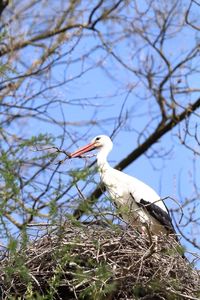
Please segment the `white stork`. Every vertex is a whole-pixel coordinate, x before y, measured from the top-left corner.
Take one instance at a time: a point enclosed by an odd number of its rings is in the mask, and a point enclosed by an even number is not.
[[[132,177],[118,170],[112,168],[107,161],[107,157],[111,150],[112,150],[113,144],[110,138],[105,135],[99,135],[93,139],[90,143],[82,147],[70,154],[71,158],[79,157],[83,154],[95,149],[98,149],[97,158],[97,164],[101,179],[105,186],[111,198],[119,209],[123,219],[128,223],[136,227],[139,231],[143,233],[146,227],[153,234],[165,233],[176,234],[167,208],[159,196],[151,187],[134,177]]]

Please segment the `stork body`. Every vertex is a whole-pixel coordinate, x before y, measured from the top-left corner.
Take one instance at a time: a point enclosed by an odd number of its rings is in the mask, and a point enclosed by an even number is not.
[[[136,226],[141,232],[148,224],[148,227],[153,234],[166,233],[171,233],[175,234],[175,231],[167,209],[164,203],[156,192],[152,188],[136,178],[128,175],[111,167],[107,161],[107,157],[113,146],[111,139],[107,136],[101,135],[93,139],[91,143],[79,149],[71,154],[71,157],[79,157],[84,153],[96,149],[98,150],[97,157],[97,162],[98,168],[102,182],[105,184],[107,192],[108,192],[111,198],[119,209],[121,216],[125,221],[133,226]]]

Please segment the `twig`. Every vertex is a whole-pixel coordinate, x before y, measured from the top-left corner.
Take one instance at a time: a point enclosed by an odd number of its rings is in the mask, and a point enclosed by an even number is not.
[[[183,297],[187,299],[194,300],[199,300],[199,298],[194,297],[181,293],[178,292],[170,288],[165,288],[174,294],[178,295],[179,296]]]

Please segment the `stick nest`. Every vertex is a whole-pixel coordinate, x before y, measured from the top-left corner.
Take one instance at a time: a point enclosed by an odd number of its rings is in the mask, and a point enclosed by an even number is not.
[[[41,237],[25,246],[21,246],[21,249],[3,252],[0,264],[0,287],[2,299],[69,299],[100,300],[104,299],[113,300],[163,300],[200,299],[200,274],[180,255],[180,247],[174,237],[160,236],[156,244],[151,242],[149,237],[139,234],[131,228],[123,229],[119,227],[108,227],[89,224],[73,225],[69,223],[63,227]]]

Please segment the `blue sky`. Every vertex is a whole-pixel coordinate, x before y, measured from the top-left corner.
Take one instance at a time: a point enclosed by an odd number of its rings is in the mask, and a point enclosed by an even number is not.
[[[48,109],[50,116],[59,121],[70,122],[66,129],[77,142],[73,144],[72,140],[66,133],[63,148],[71,152],[98,134],[111,134],[117,125],[117,118],[121,111],[122,123],[121,128],[114,137],[114,148],[109,157],[109,161],[113,166],[138,146],[138,135],[143,132],[146,138],[153,131],[157,124],[159,115],[159,110],[154,98],[146,88],[141,75],[137,75],[121,65],[102,47],[96,34],[84,31],[85,37],[81,39],[73,51],[62,58],[59,63],[51,70],[53,77],[53,84],[58,84],[66,79],[66,84],[54,88],[36,97],[35,105],[48,101],[46,96],[59,101],[63,101],[61,110],[60,106],[53,104]],[[178,129],[183,133],[185,123],[180,124],[172,132],[167,134],[145,154],[134,162],[124,171],[129,174],[137,177],[151,186],[163,197],[171,196],[181,203],[186,199],[194,196],[192,180],[193,176],[193,164],[194,158],[193,153],[182,145],[177,137]],[[107,33],[118,31],[118,34],[111,34],[107,37],[110,42],[113,51],[132,69],[142,70],[149,67],[153,58],[154,62],[153,70],[157,75],[155,82],[156,85],[166,73],[166,65],[155,50],[146,45],[145,41],[136,34],[118,41],[122,29],[121,24],[115,23],[114,27],[111,23],[101,25],[97,28]],[[170,35],[163,47],[163,52],[174,67],[197,42],[198,34],[187,27],[172,35],[175,27],[172,26],[169,31]],[[60,145],[59,135],[63,134],[62,127],[32,119],[26,121],[20,134],[24,137],[30,137],[34,135],[49,133],[56,137],[55,144]],[[182,81],[179,83],[179,87],[199,88],[199,71],[194,71],[192,75],[184,76],[196,63],[199,67],[199,56],[189,65],[185,64],[175,72],[176,78],[171,80],[171,84],[177,85],[177,78],[181,77]],[[30,82],[26,81],[18,93],[19,98],[24,93],[27,97],[32,94],[37,93],[40,87],[44,87],[52,84],[48,77],[43,77],[44,82],[33,78]],[[22,52],[28,64],[23,67],[16,62],[17,69],[20,74],[24,69],[36,59],[42,50],[35,50],[32,46],[25,48]],[[200,92],[196,92],[187,96],[177,95],[177,101],[183,106],[196,99],[200,96]],[[62,166],[62,170],[66,170],[66,174],[77,167],[83,168],[86,162],[75,160]],[[79,38],[79,34],[68,40],[61,46],[59,55],[70,50]],[[152,39],[159,29],[150,21],[148,29],[149,35]],[[195,116],[190,119],[189,126],[193,132],[195,124],[199,124],[199,116]],[[189,144],[199,150],[199,145],[190,137]],[[166,99],[170,100],[169,83],[164,92]],[[130,22],[134,18],[133,10],[127,13]],[[169,208],[177,207],[175,203],[169,200],[167,203]],[[196,201],[196,214],[200,214],[200,209]],[[196,174],[196,182],[200,182],[200,175]],[[180,20],[174,17],[174,24],[178,24]],[[87,191],[94,188],[96,184],[90,185]],[[199,157],[196,158],[197,169],[199,165]],[[84,57],[84,53],[89,53],[88,57]],[[93,124],[88,124],[88,121],[93,121]],[[89,52],[96,47],[93,53]],[[141,138],[140,143],[145,139]]]
[[[77,105],[63,105],[65,117],[65,120],[69,122],[86,122],[90,120],[101,120],[112,119],[108,122],[101,122],[99,126],[77,126],[77,136],[79,136],[79,141],[73,146],[71,140],[65,139],[64,148],[71,152],[84,144],[98,134],[111,134],[115,126],[114,118],[118,116],[127,94],[123,89],[119,90],[116,96],[112,96],[115,92],[118,83],[108,80],[103,71],[98,69],[90,72],[68,86],[57,89],[55,91],[59,98],[63,98],[72,103],[77,104],[80,98],[83,104],[81,106]],[[162,153],[168,153],[164,159],[156,157],[149,160],[145,154],[138,159],[127,168],[125,172],[138,178],[151,186],[164,198],[168,196],[174,198],[180,203],[184,202],[186,197],[190,198],[192,194],[191,171],[193,164],[193,154],[182,145],[180,143],[176,136],[178,128],[174,128],[172,133],[167,134],[154,146],[147,153],[150,157],[154,148]],[[109,157],[109,161],[113,166],[133,150],[137,145],[138,134],[149,120],[149,111],[153,115],[157,110],[139,99],[132,92],[130,94],[123,109],[123,114],[130,114],[130,120],[114,138],[114,147],[112,152]],[[59,135],[59,128],[57,127],[48,125],[44,128],[43,124],[37,123],[37,131],[34,122],[30,124],[34,129],[32,133],[50,133],[54,135]],[[66,164],[61,168],[66,170],[67,172],[78,167],[81,169],[85,166],[85,162],[77,160]],[[62,120],[61,109],[52,107],[52,115],[59,120]],[[165,201],[169,208],[177,207],[177,204],[170,200]],[[198,122],[198,118],[193,117],[192,124]],[[183,240],[183,244],[190,248],[191,246]],[[77,70],[72,68],[71,72],[75,74]],[[90,185],[88,191],[96,187]],[[179,126],[184,128],[184,122]],[[154,124],[149,126],[153,130]],[[63,75],[61,69],[59,74]],[[90,102],[86,99],[91,98]]]

